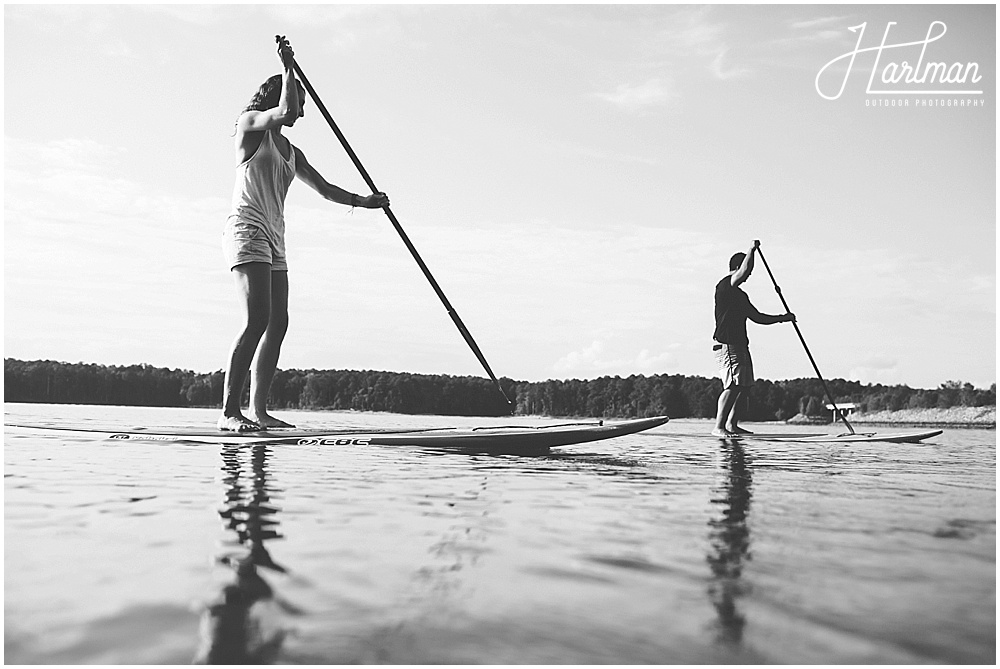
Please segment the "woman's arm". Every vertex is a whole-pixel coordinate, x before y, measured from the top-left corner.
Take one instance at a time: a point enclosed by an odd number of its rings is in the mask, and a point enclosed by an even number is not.
[[[286,41],[282,41],[278,47],[279,56],[282,62],[282,88],[277,107],[261,111],[251,110],[243,113],[237,123],[237,129],[239,133],[259,132],[294,123],[299,117],[301,110],[298,87],[295,80],[293,67],[294,53]]]
[[[341,204],[374,209],[389,206],[389,197],[382,192],[367,196],[361,196],[350,192],[328,182],[309,164],[303,152],[293,145],[295,153],[295,160],[296,176],[327,200]]]

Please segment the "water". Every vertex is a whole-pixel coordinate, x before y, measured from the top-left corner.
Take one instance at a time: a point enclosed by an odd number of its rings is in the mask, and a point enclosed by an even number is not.
[[[5,661],[11,663],[122,663],[259,662],[306,663],[616,663],[995,663],[996,438],[994,430],[950,430],[926,444],[750,444],[732,447],[702,436],[711,426],[705,421],[675,421],[647,433],[571,448],[546,458],[443,454],[412,448],[263,446],[243,447],[105,441],[5,430]],[[214,421],[215,411],[6,404],[4,422],[43,421],[57,424],[206,426]],[[300,426],[363,425],[375,427],[495,424],[497,419],[418,417],[383,414],[282,412]],[[560,422],[518,417],[517,424]]]

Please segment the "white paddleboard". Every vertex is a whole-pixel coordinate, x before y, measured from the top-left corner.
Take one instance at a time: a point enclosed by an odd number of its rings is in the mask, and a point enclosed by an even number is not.
[[[611,423],[598,422],[565,424],[546,426],[487,426],[476,428],[386,429],[346,428],[324,429],[275,429],[263,431],[237,433],[217,430],[149,428],[98,429],[94,428],[36,425],[4,425],[9,428],[55,432],[67,435],[86,436],[126,442],[189,442],[219,444],[247,444],[260,443],[307,446],[420,446],[466,452],[481,452],[528,455],[546,453],[551,448],[602,440],[635,433],[665,424],[670,419],[664,416]]]
[[[720,439],[747,441],[796,442],[812,442],[833,443],[856,442],[881,442],[916,443],[942,434],[943,430],[931,430],[920,432],[880,433],[876,432],[838,433],[825,434],[821,433],[759,433],[743,435],[736,437],[714,437]]]

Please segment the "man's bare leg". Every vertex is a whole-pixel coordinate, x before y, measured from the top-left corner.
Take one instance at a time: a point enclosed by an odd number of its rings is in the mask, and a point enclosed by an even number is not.
[[[295,427],[268,414],[267,405],[269,390],[275,374],[282,344],[288,325],[288,280],[287,271],[271,271],[271,289],[270,318],[254,359],[251,377],[251,402],[249,414],[254,421],[264,428]]]
[[[726,430],[737,435],[749,435],[754,434],[750,431],[742,428],[738,425],[738,411],[740,403],[748,396],[747,390],[739,387],[740,393],[730,412],[726,425]]]
[[[734,385],[733,389],[735,398],[731,400],[732,404],[724,421],[722,431],[727,434],[723,436],[729,436],[752,435],[751,431],[741,428],[738,424],[739,407],[741,403],[748,395],[748,388]],[[717,417],[717,430],[719,424]]]
[[[737,405],[742,393],[742,389],[738,386],[732,386],[723,391],[719,398],[718,403],[717,415],[715,428],[711,431],[713,436],[724,437],[734,437],[739,435],[736,414]]]
[[[270,264],[255,262],[235,266],[232,271],[242,313],[243,326],[231,345],[224,384],[223,413],[216,424],[220,430],[235,431],[259,430],[260,426],[243,415],[241,409],[242,393],[254,354],[270,320],[271,298],[271,277]]]

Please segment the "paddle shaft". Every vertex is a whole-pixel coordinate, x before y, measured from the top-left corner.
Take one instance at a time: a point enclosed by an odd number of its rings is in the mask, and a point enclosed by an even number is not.
[[[462,320],[431,273],[388,205],[382,208],[398,234],[432,287],[459,331],[509,406],[513,409],[513,404],[507,396],[480,349]],[[307,91],[346,151],[373,194],[380,192],[361,162],[296,61],[292,60],[294,69]]]
[[[822,386],[834,410],[847,427],[852,435],[855,433],[854,429],[840,410],[839,410],[826,382],[823,377],[814,358],[809,349],[798,325],[793,319],[792,323],[797,334]],[[772,281],[774,287],[782,303],[786,313],[792,313],[788,305],[758,244],[757,252],[767,271]]]

